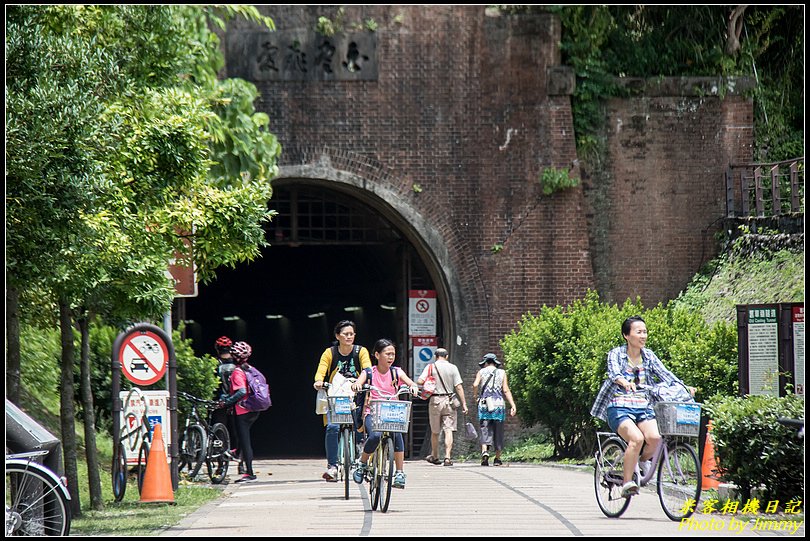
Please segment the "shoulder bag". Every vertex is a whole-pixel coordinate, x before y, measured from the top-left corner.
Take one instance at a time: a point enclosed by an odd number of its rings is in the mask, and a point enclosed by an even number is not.
[[[484,398],[482,397],[478,400],[484,402],[484,407],[487,411],[491,412],[495,410],[496,408],[493,397],[488,397]],[[497,369],[495,369],[490,376],[487,381],[481,389],[482,396],[484,391],[494,377],[496,373]]]
[[[436,380],[432,373],[433,364],[428,366],[428,374],[423,385],[421,394],[421,398],[425,400],[429,400],[432,395],[436,393]]]

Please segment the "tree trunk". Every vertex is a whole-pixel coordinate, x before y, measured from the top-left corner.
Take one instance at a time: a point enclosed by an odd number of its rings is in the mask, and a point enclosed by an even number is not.
[[[60,414],[60,419],[64,457],[65,474],[71,499],[71,509],[74,517],[81,516],[81,509],[79,497],[78,471],[77,464],[77,446],[75,430],[74,389],[74,375],[73,371],[74,359],[74,347],[72,317],[69,303],[64,299],[59,300],[61,347]]]
[[[736,55],[740,48],[740,38],[744,22],[743,15],[748,5],[738,5],[729,16],[727,28],[727,39],[725,49],[725,53],[730,56],[736,56]]]
[[[14,286],[7,286],[6,293],[7,306],[6,311],[6,397],[18,406],[20,402],[20,387],[21,383],[20,362],[20,337],[19,314],[19,292]]]
[[[89,330],[89,317],[83,317],[77,320],[81,335],[81,357],[80,362],[81,366],[80,387],[82,401],[85,442],[85,450],[88,473],[88,478],[91,506],[95,510],[100,510],[104,508],[101,487],[97,448],[96,441],[94,403],[91,382]]]

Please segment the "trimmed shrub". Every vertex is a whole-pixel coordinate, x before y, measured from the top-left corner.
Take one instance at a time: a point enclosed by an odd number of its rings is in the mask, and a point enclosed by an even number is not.
[[[799,395],[791,394],[781,398],[770,396],[716,397],[706,402],[706,409],[713,420],[712,439],[723,479],[739,486],[743,501],[751,497],[751,489],[761,486],[765,487],[765,501],[778,500],[782,506],[789,501],[803,500],[804,484],[804,440],[798,437],[796,429],[779,424],[776,420],[780,417],[804,419],[805,400]]]
[[[700,388],[698,398],[715,394],[732,394],[736,391],[737,373],[737,353],[736,328],[722,321],[710,328],[696,311],[659,306],[647,311],[639,302],[626,301],[622,307],[600,303],[597,292],[589,291],[585,298],[567,307],[544,307],[537,315],[525,314],[515,329],[501,341],[510,377],[510,385],[522,422],[527,425],[540,423],[547,428],[554,444],[555,457],[583,457],[591,452],[594,444],[594,429],[602,422],[590,417],[590,408],[607,373],[606,356],[611,349],[624,343],[620,324],[629,316],[642,315],[650,332],[647,347],[653,350],[669,369],[689,385]]]

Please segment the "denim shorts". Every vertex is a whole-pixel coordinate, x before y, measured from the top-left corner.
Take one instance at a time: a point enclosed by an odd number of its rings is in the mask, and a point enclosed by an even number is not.
[[[637,424],[643,421],[655,419],[654,411],[652,407],[644,408],[633,408],[609,406],[606,411],[608,425],[612,431],[617,432],[620,424],[627,418]]]

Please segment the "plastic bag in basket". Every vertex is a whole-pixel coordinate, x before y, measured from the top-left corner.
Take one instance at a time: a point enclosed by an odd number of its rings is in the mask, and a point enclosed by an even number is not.
[[[650,392],[652,401],[655,402],[693,402],[694,400],[689,391],[685,386],[679,383],[661,383],[654,385]]]

